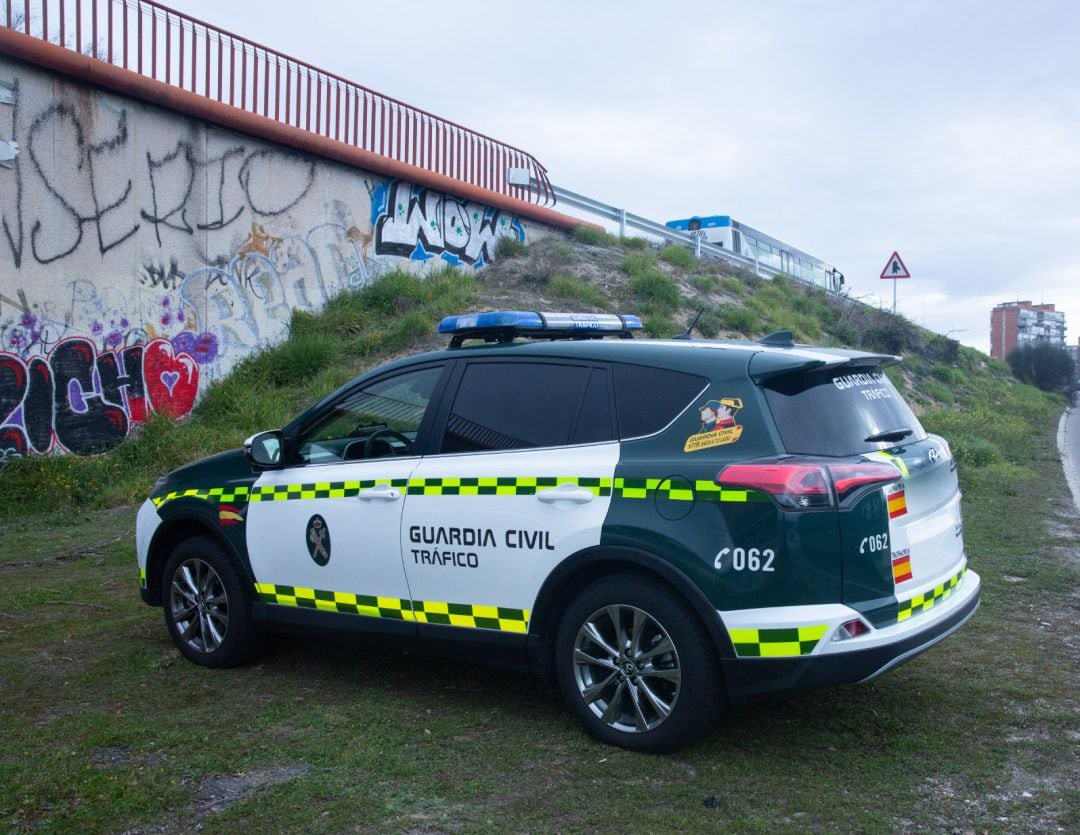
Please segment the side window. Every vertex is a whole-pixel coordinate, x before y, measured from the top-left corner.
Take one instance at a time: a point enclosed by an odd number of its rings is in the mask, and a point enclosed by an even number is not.
[[[562,445],[612,439],[609,400],[605,373],[588,367],[550,363],[495,363],[475,362],[466,368],[448,418],[441,446],[443,453],[520,449]]]
[[[298,464],[316,464],[379,457],[389,455],[410,455],[436,385],[443,371],[442,367],[431,367],[397,375],[374,383],[350,394],[337,403],[323,418],[300,438],[297,449]]]
[[[614,363],[615,388],[620,434],[623,439],[645,436],[659,431],[671,423],[706,386],[707,380],[698,376],[671,370],[619,363]]]

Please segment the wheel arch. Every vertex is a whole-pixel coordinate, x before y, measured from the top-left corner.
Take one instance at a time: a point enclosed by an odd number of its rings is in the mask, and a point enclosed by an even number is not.
[[[560,563],[541,586],[530,619],[530,666],[546,678],[553,675],[554,646],[561,613],[581,590],[600,578],[629,571],[653,578],[666,585],[683,598],[708,632],[718,661],[734,657],[734,651],[726,630],[713,605],[699,588],[681,571],[669,562],[643,550],[620,546],[596,546],[579,552]]]
[[[163,521],[155,532],[147,552],[146,573],[146,601],[152,605],[162,605],[161,592],[164,569],[170,555],[179,544],[187,540],[203,536],[208,536],[221,546],[229,556],[233,558],[242,573],[250,582],[254,582],[249,566],[226,537],[221,534],[220,530],[201,516],[194,513],[180,512]]]

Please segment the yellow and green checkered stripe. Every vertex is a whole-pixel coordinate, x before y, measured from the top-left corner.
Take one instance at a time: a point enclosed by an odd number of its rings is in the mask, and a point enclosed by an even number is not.
[[[139,568],[139,581],[140,587],[144,589],[147,588],[147,574],[145,568]]]
[[[406,479],[377,479],[371,480],[308,483],[280,485],[268,485],[252,488],[250,502],[299,500],[356,497],[361,491],[382,485],[404,489],[408,483]]]
[[[547,477],[527,477],[444,478],[408,479],[407,495],[438,495],[501,496],[534,495],[540,490],[553,488],[567,484],[591,490],[598,498],[612,495],[612,480],[605,478],[589,478],[569,476]]]
[[[671,479],[649,478],[615,478],[614,493],[618,498],[633,499],[650,499],[658,496],[673,501],[692,501],[697,500],[741,503],[759,501],[771,501],[767,495],[758,491],[724,488],[712,481],[702,480],[695,481],[691,488],[686,482],[672,483]]]
[[[230,503],[245,502],[249,501],[250,488],[246,486],[238,486],[230,488],[217,487],[211,488],[195,488],[179,491],[174,491],[152,499],[155,506],[159,508],[168,502],[180,498],[195,498],[212,501],[218,503]]]
[[[729,634],[738,657],[787,657],[807,655],[813,651],[827,630],[827,624],[787,628],[731,629]]]
[[[192,489],[171,492],[152,500],[157,507],[178,498],[196,498],[221,503],[284,501],[356,497],[360,492],[382,485],[399,488],[409,495],[445,496],[532,496],[539,491],[567,484],[590,490],[598,497],[613,497],[623,499],[652,499],[658,496],[673,501],[692,501],[697,500],[741,503],[770,500],[765,494],[750,490],[723,488],[711,481],[699,480],[691,486],[684,482],[672,483],[670,479],[650,478],[592,478],[569,476],[540,477],[524,476],[520,477],[487,477],[384,479],[269,485],[254,487]]]
[[[947,599],[966,573],[966,565],[962,570],[948,580],[929,591],[915,596],[905,601],[899,602],[897,622],[902,622],[917,614],[926,612],[939,602]]]
[[[335,612],[429,624],[437,624],[526,634],[530,611],[503,607],[431,601],[422,601],[374,596],[265,583],[255,583],[258,598],[263,602]]]

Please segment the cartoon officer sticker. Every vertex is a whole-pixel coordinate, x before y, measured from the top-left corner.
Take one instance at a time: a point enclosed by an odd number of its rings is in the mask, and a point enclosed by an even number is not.
[[[743,427],[736,424],[735,414],[744,407],[741,398],[722,398],[708,401],[699,408],[701,427],[698,433],[689,437],[684,445],[684,452],[692,452],[737,442],[741,436]]]

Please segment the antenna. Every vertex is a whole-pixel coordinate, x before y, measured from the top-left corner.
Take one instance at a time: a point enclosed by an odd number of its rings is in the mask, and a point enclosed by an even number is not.
[[[691,334],[693,329],[704,312],[706,307],[701,307],[698,312],[687,328],[685,332],[678,334],[672,338],[676,340],[692,340]]]

